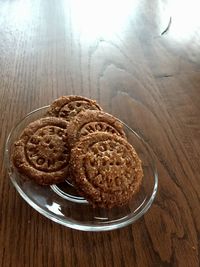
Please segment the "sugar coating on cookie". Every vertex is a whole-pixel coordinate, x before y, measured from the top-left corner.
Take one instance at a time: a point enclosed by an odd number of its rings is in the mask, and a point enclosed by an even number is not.
[[[68,124],[65,120],[53,117],[45,117],[37,120],[31,123],[25,128],[18,141],[15,142],[13,148],[12,153],[12,157],[13,163],[20,173],[27,177],[36,181],[37,183],[45,185],[57,183],[64,180],[68,172],[69,158],[69,148],[66,137],[66,133]]]
[[[143,173],[141,161],[138,156],[134,148],[123,138],[109,133],[101,132],[96,132],[88,135],[75,144],[75,146],[71,151],[70,167],[73,174],[74,183],[76,187],[82,195],[84,197],[95,207],[111,208],[115,206],[120,206],[126,204],[138,191],[142,182]]]
[[[51,104],[47,113],[48,116],[52,116],[64,118],[66,121],[70,121],[73,118],[80,112],[86,110],[102,110],[102,108],[97,104],[95,100],[92,100],[85,97],[80,96],[76,96],[72,95],[73,96],[63,96],[57,99]]]
[[[122,137],[126,138],[126,136],[123,130],[123,128],[122,124],[118,119],[111,115],[102,111],[95,111],[87,110],[83,112],[80,112],[70,123],[68,129],[68,137],[70,146],[72,146],[81,138],[88,135],[89,134],[95,132],[108,132],[108,133],[120,135]]]

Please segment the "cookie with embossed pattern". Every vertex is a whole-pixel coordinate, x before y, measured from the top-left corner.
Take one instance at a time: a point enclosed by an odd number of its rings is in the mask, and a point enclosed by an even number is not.
[[[69,124],[68,131],[68,137],[70,146],[72,146],[81,138],[91,133],[96,132],[107,132],[112,134],[116,134],[124,138],[126,138],[126,136],[123,130],[123,128],[122,124],[118,119],[111,115],[102,111],[92,111],[88,110],[84,112],[80,112]]]
[[[15,142],[12,153],[12,158],[14,165],[18,170],[21,174],[35,181],[40,184],[45,185],[57,183],[63,181],[66,177],[68,173],[69,157],[69,149],[68,144],[66,138],[66,133],[68,125],[68,122],[62,119],[53,117],[45,117],[37,120],[31,123],[25,128],[18,141]]]
[[[55,100],[50,106],[47,112],[47,116],[51,116],[58,117],[65,119],[67,121],[69,121],[75,117],[79,112],[87,110],[102,110],[102,108],[97,104],[95,100],[92,100],[85,97],[72,95],[70,96],[63,96]]]
[[[73,180],[76,187],[82,195],[84,197],[95,207],[111,208],[115,206],[120,206],[126,204],[138,191],[142,181],[143,173],[141,161],[138,156],[135,150],[124,138],[110,133],[100,132],[94,132],[96,133],[91,133],[76,143],[74,148],[71,151],[70,168],[73,175]]]

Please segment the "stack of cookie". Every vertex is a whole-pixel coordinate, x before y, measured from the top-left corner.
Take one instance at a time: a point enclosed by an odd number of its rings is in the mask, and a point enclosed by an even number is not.
[[[134,148],[128,142],[122,126],[118,119],[107,113],[103,112],[101,107],[94,101],[84,97],[78,96],[63,96],[53,102],[48,109],[46,116],[31,123],[25,128],[18,141],[15,142],[12,153],[13,164],[22,175],[42,185],[47,185],[59,183],[67,179],[75,186],[79,193],[95,207],[109,208],[126,204],[136,193],[139,189],[142,181],[143,174],[141,162]]]

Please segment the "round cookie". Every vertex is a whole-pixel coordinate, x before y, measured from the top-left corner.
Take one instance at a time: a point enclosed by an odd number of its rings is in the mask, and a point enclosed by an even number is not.
[[[141,162],[135,150],[124,138],[104,132],[95,132],[97,133],[92,133],[80,140],[71,151],[70,167],[70,171],[73,175],[73,181],[76,187],[82,195],[84,197],[95,207],[111,208],[115,206],[120,206],[127,203],[139,189],[142,181],[143,174]]]
[[[95,111],[87,110],[83,112],[80,112],[70,123],[68,129],[68,135],[69,143],[71,147],[81,138],[91,133],[99,131],[100,132],[108,132],[112,134],[116,134],[126,138],[126,136],[123,130],[123,126],[122,125],[119,121],[118,119],[111,115],[102,111]]]
[[[89,99],[85,97],[80,96],[76,96],[72,95],[73,96],[63,96],[57,99],[51,104],[47,113],[48,116],[59,117],[63,118],[67,121],[69,121],[80,112],[86,110],[102,110],[102,109],[96,102],[96,101]]]
[[[37,120],[31,123],[25,128],[18,141],[14,143],[12,154],[13,163],[20,173],[29,178],[34,180],[38,183],[44,185],[52,184],[64,181],[68,173],[69,157],[69,149],[68,145],[66,141],[66,131],[69,124],[65,120],[53,117],[45,117]]]

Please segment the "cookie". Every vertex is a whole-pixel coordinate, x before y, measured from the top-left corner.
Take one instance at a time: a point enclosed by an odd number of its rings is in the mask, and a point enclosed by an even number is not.
[[[45,117],[37,120],[31,123],[25,128],[18,141],[15,142],[12,153],[12,159],[14,165],[22,175],[34,180],[38,183],[44,185],[52,184],[64,181],[68,173],[69,157],[69,149],[68,145],[66,141],[66,133],[68,124],[65,120],[53,117]]]
[[[51,116],[64,118],[67,121],[69,121],[80,112],[86,110],[102,110],[100,106],[96,103],[96,101],[80,96],[76,96],[72,95],[74,96],[63,96],[55,100],[50,106],[48,111],[47,112],[47,116]]]
[[[83,197],[85,197],[94,207],[111,208],[115,206],[120,206],[126,204],[139,190],[142,180],[143,174],[141,161],[133,147],[123,138],[109,133],[101,132],[96,132],[88,135],[77,142],[75,146],[71,151],[70,168],[73,175],[73,182]]]
[[[118,119],[111,115],[102,111],[93,111],[87,110],[83,112],[80,112],[70,123],[68,129],[68,137],[70,146],[72,146],[81,138],[89,134],[97,131],[102,132],[108,132],[112,134],[116,134],[121,136],[125,138],[126,136],[123,130],[122,124],[120,123]]]

